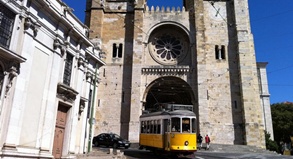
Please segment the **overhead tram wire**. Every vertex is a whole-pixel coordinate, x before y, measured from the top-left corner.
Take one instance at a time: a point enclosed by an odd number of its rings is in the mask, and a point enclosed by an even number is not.
[[[293,65],[289,65],[289,66],[278,69],[268,72],[268,74],[275,72],[279,72],[279,71],[287,69],[293,67]]]
[[[288,10],[280,13],[278,13],[264,17],[254,20],[250,19],[250,22],[253,22],[262,20],[277,16],[291,12],[293,12],[293,10]],[[210,3],[217,13],[228,26],[231,26],[231,24],[229,24],[227,20],[222,16],[224,15],[221,15],[221,14],[214,5],[215,2],[210,2]],[[237,25],[236,23],[235,25]]]
[[[292,12],[293,10],[289,10],[279,13],[277,13],[272,15],[260,18],[255,20],[251,20],[252,22],[257,21],[258,21],[270,18],[276,16],[277,16],[288,13],[288,12]],[[293,67],[293,65],[288,66],[283,68],[268,72],[268,74],[271,73],[275,72],[289,68]],[[107,6],[104,7],[108,7],[106,8],[110,10],[109,11],[115,14],[121,18],[125,20],[125,17],[124,17],[117,13],[113,11]],[[218,14],[222,19],[224,21],[228,24],[226,25],[231,25],[226,21],[228,20],[224,19],[223,15],[220,15],[222,14],[218,12]],[[146,35],[148,34],[141,28],[135,25],[134,26],[139,29]],[[211,1],[210,3],[217,12],[217,10]],[[152,92],[151,93],[157,102],[158,102],[156,98]]]
[[[287,11],[286,11],[279,13],[264,17],[254,20],[252,21],[256,21],[266,19],[272,17],[277,16],[290,12],[292,12],[293,10],[289,10]],[[109,9],[109,11],[115,14],[121,18],[125,20],[125,17],[122,16],[116,12],[112,11],[108,6],[104,6],[108,8],[106,9]],[[293,67],[293,65],[290,65],[290,66],[283,68],[268,72],[268,74],[274,72],[282,70]],[[219,11],[218,14],[222,19],[224,21],[229,25],[230,25]],[[146,35],[148,34],[141,28],[135,25],[134,26],[139,29]],[[218,11],[215,6],[214,6],[212,2],[210,2],[210,3],[216,11]],[[151,93],[157,102],[158,102],[158,101],[152,92]]]
[[[286,11],[274,14],[268,16],[253,20],[251,18],[251,22],[259,21],[273,17],[277,16],[291,12],[293,12],[293,10],[288,10]]]
[[[224,17],[223,17],[219,11],[214,5],[215,2],[210,2],[210,3],[215,10],[218,16],[219,15],[225,23],[229,26],[231,25],[231,23],[230,25]]]
[[[150,89],[150,92],[156,101],[158,104],[159,102],[155,96]]]

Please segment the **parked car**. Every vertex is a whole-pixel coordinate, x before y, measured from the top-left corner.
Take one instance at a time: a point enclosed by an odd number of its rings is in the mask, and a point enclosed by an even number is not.
[[[128,140],[124,139],[118,135],[114,133],[102,133],[98,135],[93,138],[93,142],[94,146],[99,146],[101,145],[109,147],[110,146],[114,148],[123,147],[126,149],[128,149],[129,148],[131,143]]]

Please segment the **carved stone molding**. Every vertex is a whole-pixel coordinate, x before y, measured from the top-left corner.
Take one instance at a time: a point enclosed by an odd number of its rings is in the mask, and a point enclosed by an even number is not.
[[[57,97],[63,100],[63,101],[67,101],[71,103],[73,103],[75,101],[76,97],[78,94],[78,92],[74,90],[74,89],[69,86],[66,85],[62,83],[58,83],[57,88]]]
[[[78,116],[78,120],[80,120],[81,115],[84,110],[85,106],[85,103],[89,100],[85,99],[87,98],[81,97],[80,102]]]
[[[57,38],[56,38],[53,43],[53,46],[54,50],[58,49],[58,47],[61,51],[61,56],[64,56],[66,52],[67,48],[67,43],[65,43],[61,42],[61,40]]]
[[[54,49],[60,48],[59,47],[62,45],[60,41],[61,40],[55,39],[53,43],[53,45]]]
[[[85,63],[84,59],[80,57],[79,59],[78,57],[78,67],[86,65],[85,64]]]
[[[30,17],[26,17],[24,23],[24,29],[26,30],[30,28],[33,30],[34,34],[34,36],[36,36],[41,26],[38,24],[36,23],[38,22],[34,22]]]
[[[190,69],[188,68],[161,68],[152,67],[148,68],[142,68],[142,74],[149,75],[185,75],[189,73],[190,71]]]
[[[18,68],[17,70],[16,66],[12,66],[8,71],[7,73],[8,75],[8,83],[6,85],[5,96],[7,95],[10,89],[13,85],[13,81],[14,77],[16,77],[18,74]]]
[[[77,51],[77,53],[78,53],[76,57],[77,61],[77,62],[78,67],[82,67],[80,66],[85,67],[86,67],[86,65],[87,61],[82,53],[79,52],[81,51]]]
[[[25,17],[24,27],[26,30],[29,29],[32,25],[33,24],[31,18],[27,17],[26,19]]]
[[[14,144],[10,144],[4,143],[3,148],[2,146],[2,150],[5,150],[3,151],[8,150],[15,150],[16,152],[16,145]]]
[[[86,73],[86,77],[87,81],[91,82],[93,78],[93,74],[89,71],[87,72]]]

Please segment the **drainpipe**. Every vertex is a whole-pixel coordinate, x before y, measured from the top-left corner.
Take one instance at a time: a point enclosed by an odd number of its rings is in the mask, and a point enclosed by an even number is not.
[[[96,88],[97,73],[97,69],[98,67],[96,63],[95,73],[94,84],[93,83],[94,89],[92,97],[92,100],[90,114],[90,118],[89,122],[90,126],[89,134],[88,145],[88,154],[91,150],[92,146],[92,129],[94,122],[93,114],[95,113],[93,113],[94,109],[95,98]]]

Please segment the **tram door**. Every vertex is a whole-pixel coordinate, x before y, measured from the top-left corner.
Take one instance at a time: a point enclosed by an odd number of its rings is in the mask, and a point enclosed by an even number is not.
[[[164,133],[164,146],[163,144],[164,148],[165,150],[168,146],[169,140],[168,135],[169,137],[170,127],[170,120],[168,119],[164,119],[163,122],[163,128],[162,132]]]

